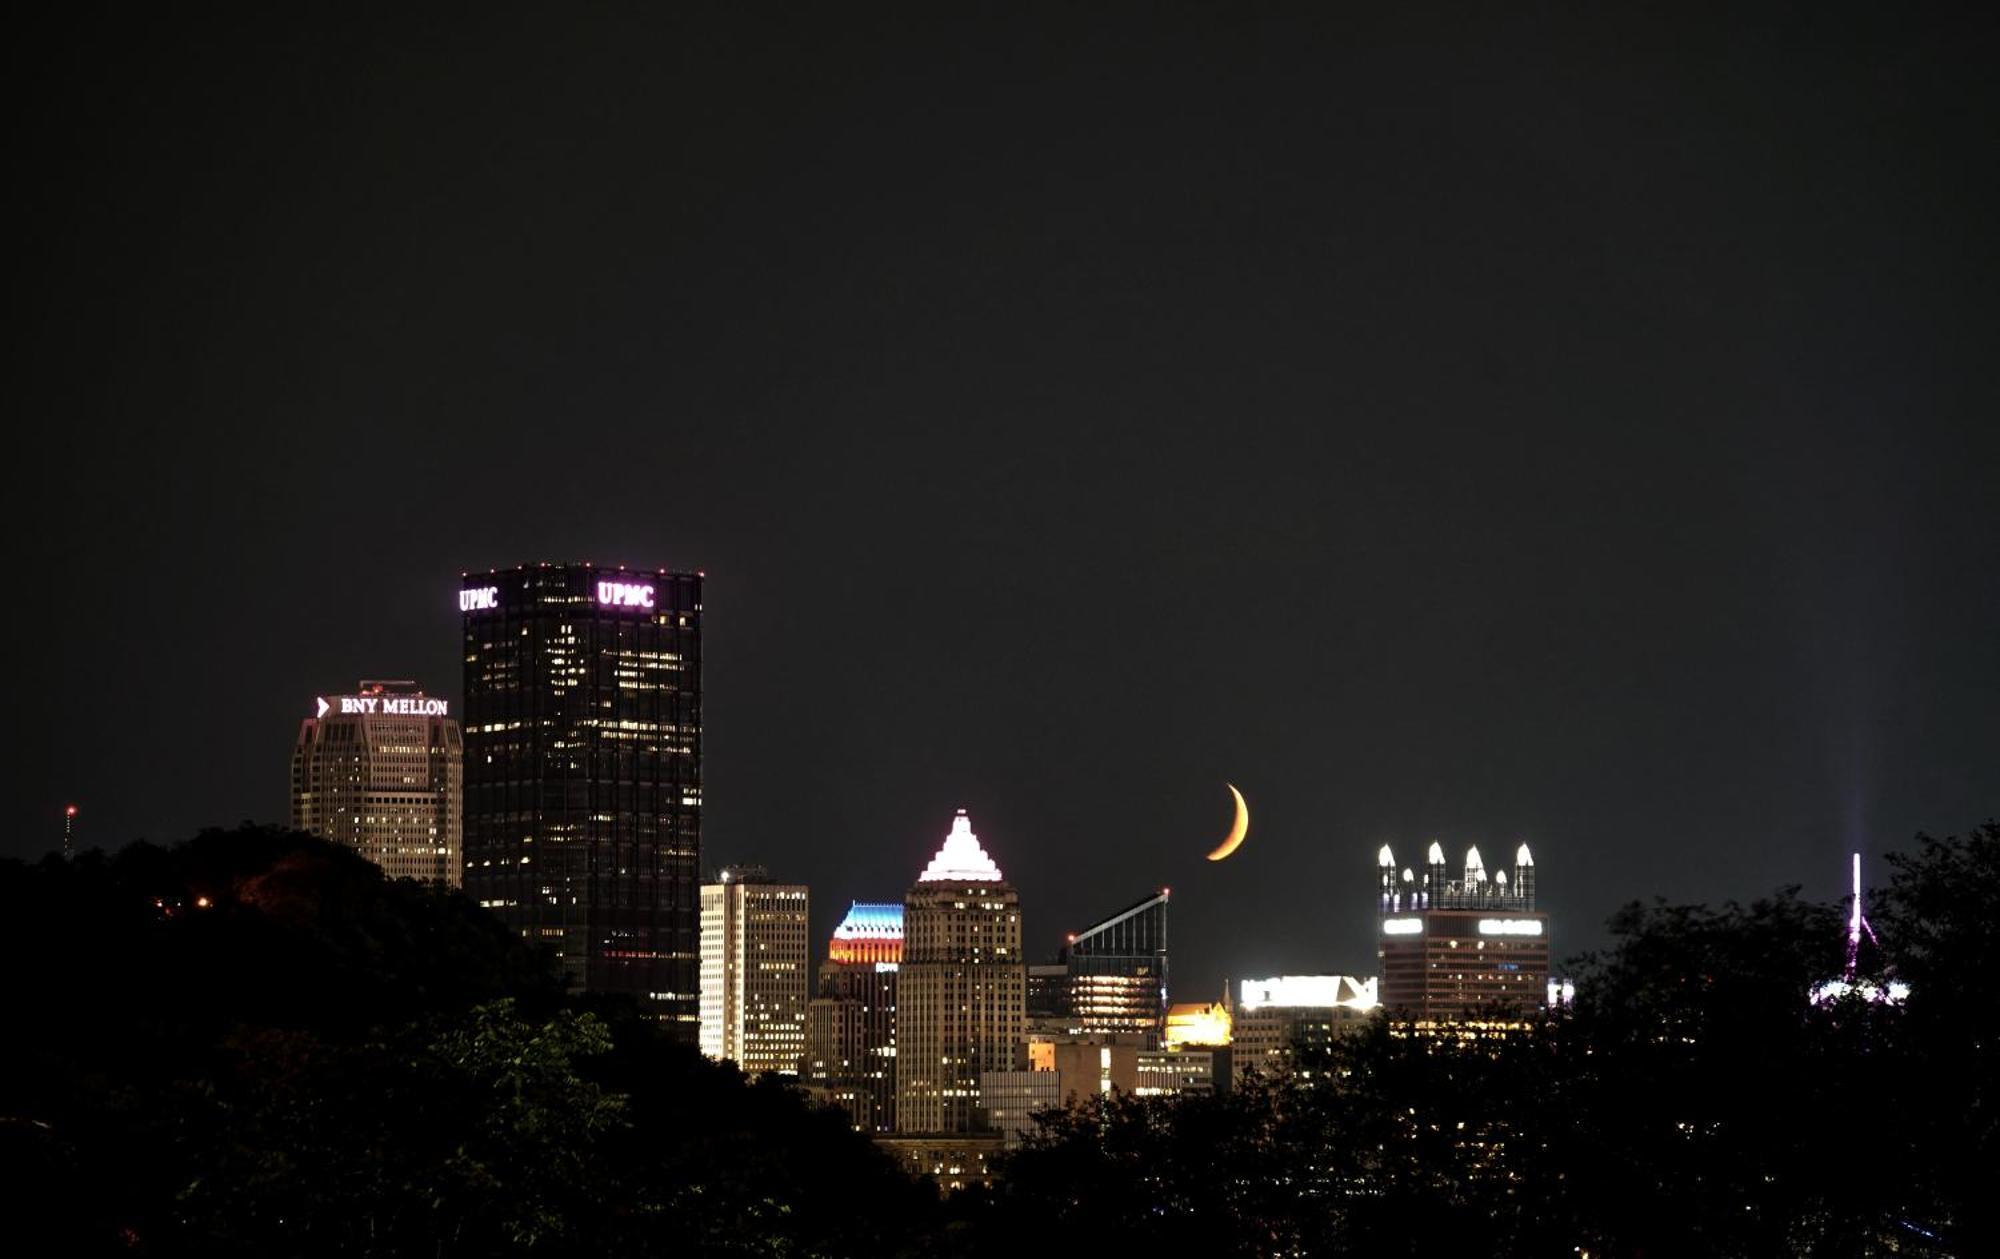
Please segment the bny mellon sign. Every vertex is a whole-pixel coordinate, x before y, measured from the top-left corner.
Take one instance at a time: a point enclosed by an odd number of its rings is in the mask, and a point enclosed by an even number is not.
[[[443,717],[447,715],[447,700],[419,696],[339,696],[330,700],[325,697],[318,697],[316,716],[323,718],[333,711],[345,715]]]

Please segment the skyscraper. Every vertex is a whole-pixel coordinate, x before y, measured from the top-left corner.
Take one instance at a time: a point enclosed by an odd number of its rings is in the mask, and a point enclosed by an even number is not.
[[[965,811],[958,811],[943,845],[905,897],[903,958],[898,996],[897,1129],[905,1133],[965,1133],[977,1126],[980,1072],[1015,1069],[1025,1036],[1025,970],[1021,955],[1022,923],[1018,894],[978,842]]]
[[[1232,1015],[1233,1066],[1238,1072],[1283,1073],[1293,1070],[1302,1056],[1310,1059],[1333,1044],[1335,1037],[1366,1025],[1369,1015],[1378,1006],[1378,980],[1335,975],[1293,975],[1241,981]]]
[[[465,815],[466,890],[525,938],[553,946],[570,977],[589,990],[630,994],[690,1045],[699,1025],[698,916],[702,765],[701,652],[701,575],[571,565],[526,566],[464,577],[459,595],[464,641]]]
[[[1067,1012],[1077,1031],[1088,1034],[1133,1033],[1145,1037],[1149,1045],[1156,1042],[1166,1005],[1168,889],[1163,889],[1068,937],[1059,957],[1067,972]]]
[[[774,884],[760,867],[737,867],[721,870],[718,881],[701,888],[701,1050],[710,1057],[736,1062],[747,1074],[796,1073],[806,1047],[808,891],[804,885]]]
[[[1442,845],[1432,843],[1421,880],[1409,867],[1398,873],[1392,849],[1383,845],[1378,855],[1380,1002],[1392,1019],[1420,1025],[1518,1019],[1542,1002],[1549,969],[1549,917],[1535,910],[1536,871],[1528,846],[1519,845],[1512,874],[1502,869],[1489,877],[1476,846],[1467,851],[1461,880],[1449,879]]]
[[[808,1005],[807,1047],[801,1082],[826,1102],[846,1110],[856,1131],[883,1133],[895,1131],[896,1029],[899,971],[903,950],[903,905],[855,902],[833,933],[826,962],[819,969],[817,994]]]
[[[291,815],[294,828],[346,845],[377,863],[391,878],[411,878],[459,886],[462,874],[462,754],[459,724],[447,715],[448,701],[426,697],[411,681],[361,681],[356,694],[318,697],[315,714],[302,720],[293,752],[291,770]]]

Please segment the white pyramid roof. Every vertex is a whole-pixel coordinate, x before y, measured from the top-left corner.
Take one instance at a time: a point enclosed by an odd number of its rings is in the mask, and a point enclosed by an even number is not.
[[[951,881],[1002,882],[1003,878],[1001,871],[979,843],[965,810],[958,810],[944,843],[919,877],[918,883]]]

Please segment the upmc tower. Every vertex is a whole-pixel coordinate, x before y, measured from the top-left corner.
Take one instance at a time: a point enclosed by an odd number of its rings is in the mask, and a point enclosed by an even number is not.
[[[698,1037],[701,774],[701,575],[693,574],[543,564],[465,576],[459,596],[464,638],[464,889],[525,937],[554,947],[570,977],[587,990],[630,994],[691,1045]]]

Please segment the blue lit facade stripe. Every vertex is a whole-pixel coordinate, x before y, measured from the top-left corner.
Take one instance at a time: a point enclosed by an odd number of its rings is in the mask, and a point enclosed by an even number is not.
[[[904,906],[899,903],[873,903],[853,902],[847,914],[834,931],[834,939],[902,937]]]

